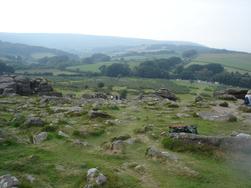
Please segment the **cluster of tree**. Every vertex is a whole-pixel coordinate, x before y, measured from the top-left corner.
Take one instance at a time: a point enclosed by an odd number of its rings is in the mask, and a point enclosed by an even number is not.
[[[169,76],[170,72],[176,68],[179,65],[183,63],[182,59],[178,57],[170,57],[172,58],[164,59],[160,59],[149,61],[144,62],[139,65],[139,66],[135,68],[135,75],[140,77],[151,78],[169,78]]]
[[[128,65],[129,64],[121,63],[115,63],[111,65],[108,66],[104,65],[99,68],[102,75],[111,76],[111,77],[124,76],[129,76],[131,75],[140,77],[151,78],[169,78],[169,72],[176,68],[179,65],[183,63],[182,59],[178,57],[172,57],[168,59],[159,59],[148,61],[146,61],[140,64],[135,69],[131,69]]]
[[[6,65],[3,61],[0,60],[0,74],[9,73],[14,73],[15,71],[13,67],[11,66]]]
[[[247,88],[251,88],[251,75],[247,73],[243,74],[242,74],[238,72],[230,72],[232,73],[226,72],[221,72],[223,73],[216,74],[212,79],[212,81],[216,81],[220,83],[222,83],[228,85],[238,86]]]
[[[128,65],[129,64],[115,63],[108,66],[104,65],[99,68],[100,71],[102,75],[110,76],[110,77],[127,76],[131,75],[132,71]]]
[[[133,76],[147,78],[170,78],[175,79],[196,80],[201,80],[206,81],[224,83],[222,84],[244,87],[251,87],[251,75],[247,74],[242,74],[237,72],[235,73],[230,73],[224,70],[224,68],[222,65],[214,63],[203,65],[194,64],[186,67],[181,58],[177,57],[172,57],[168,59],[159,59],[148,61],[143,62],[137,66],[133,70],[127,64],[123,63],[115,63],[111,65],[107,66],[104,65],[100,67],[101,74],[107,76],[113,77],[128,76]]]
[[[208,80],[212,78],[215,75],[224,71],[224,67],[222,65],[213,63],[212,64],[200,65],[196,64],[188,66],[190,67],[185,68],[182,66],[176,69],[175,74],[176,72],[176,77],[179,78],[189,80]]]
[[[107,55],[101,53],[98,53],[94,54],[90,57],[85,58],[81,61],[86,64],[90,64],[98,62],[103,62],[112,60],[111,59],[111,57]]]

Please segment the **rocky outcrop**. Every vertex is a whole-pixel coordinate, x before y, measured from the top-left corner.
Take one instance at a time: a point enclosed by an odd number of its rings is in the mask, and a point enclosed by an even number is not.
[[[177,99],[176,95],[169,90],[165,88],[162,88],[155,92],[156,95],[162,97],[162,98],[166,98],[170,100],[176,101]]]
[[[18,95],[22,95],[26,96],[34,94],[42,95],[57,96],[61,96],[61,94],[53,91],[52,85],[50,84],[49,83],[46,79],[42,78],[29,79],[29,78],[22,76],[0,76],[0,95],[2,95],[6,96],[18,94]]]
[[[16,177],[9,174],[1,176],[0,177],[0,188],[13,188],[18,187],[19,183],[19,181]]]
[[[230,88],[232,89],[227,89],[222,91],[218,91],[214,93],[214,96],[222,98],[224,95],[224,99],[225,98],[230,100],[231,98],[233,99],[235,98],[229,96],[233,96],[238,99],[244,99],[246,94],[247,94],[248,90],[246,89],[236,89]]]

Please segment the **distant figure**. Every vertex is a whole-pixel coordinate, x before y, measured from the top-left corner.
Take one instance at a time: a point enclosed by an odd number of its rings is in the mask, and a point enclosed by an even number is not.
[[[249,90],[247,94],[245,96],[245,104],[251,106],[251,90]]]
[[[118,96],[116,94],[115,99],[118,100]]]
[[[112,95],[110,97],[112,101],[114,98],[114,96]]]

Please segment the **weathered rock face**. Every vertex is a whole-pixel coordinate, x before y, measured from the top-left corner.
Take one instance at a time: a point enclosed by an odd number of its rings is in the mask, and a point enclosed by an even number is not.
[[[157,94],[155,95],[162,97],[162,98],[166,98],[170,100],[176,101],[177,99],[177,98],[174,93],[173,93],[167,89],[166,88],[162,88],[154,93]]]
[[[227,96],[229,95],[233,96],[238,99],[244,99],[246,94],[247,94],[248,90],[246,89],[229,89],[222,91],[218,91],[213,94],[218,97],[222,97],[223,95]]]
[[[0,76],[0,95],[12,95],[16,94],[21,95],[30,95],[34,94],[43,95],[54,95],[58,96],[61,94],[59,93],[53,92],[53,89],[46,79],[42,78],[29,79],[29,78],[22,76]]]
[[[19,183],[19,180],[14,176],[12,176],[9,174],[1,176],[0,177],[0,188],[13,188],[18,187]]]

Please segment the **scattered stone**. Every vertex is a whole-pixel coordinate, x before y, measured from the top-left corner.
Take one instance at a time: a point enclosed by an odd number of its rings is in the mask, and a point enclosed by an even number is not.
[[[58,131],[58,135],[66,138],[67,138],[71,137],[62,131]]]
[[[31,175],[26,175],[26,179],[31,183],[32,183],[37,179]]]
[[[249,106],[245,106],[243,105],[239,107],[239,110],[246,113],[251,113],[251,107]]]
[[[34,136],[33,137],[33,143],[35,144],[39,144],[47,139],[48,135],[48,133],[46,132],[42,132]]]
[[[14,188],[18,187],[18,186],[20,183],[18,179],[16,177],[9,174],[1,176],[0,177],[0,188]]]
[[[189,114],[183,113],[177,113],[176,116],[180,118],[184,118],[191,117]]]
[[[175,156],[175,155],[168,152],[163,152],[158,150],[154,147],[150,147],[148,148],[147,149],[145,155],[149,157],[154,159],[169,160],[173,160],[175,161],[179,159]]]
[[[91,110],[89,113],[89,117],[94,118],[99,118],[97,117],[104,118],[111,118],[111,116],[110,115],[106,113],[101,111],[97,111]]]
[[[170,100],[176,101],[177,99],[177,98],[174,93],[173,93],[169,90],[165,88],[161,88],[161,89],[155,92],[156,95],[162,97],[162,98],[166,98]]]
[[[106,184],[107,180],[107,177],[102,174],[97,168],[92,168],[88,170],[87,173],[87,180],[88,184],[84,187],[87,188],[99,186],[103,186],[102,185]]]

